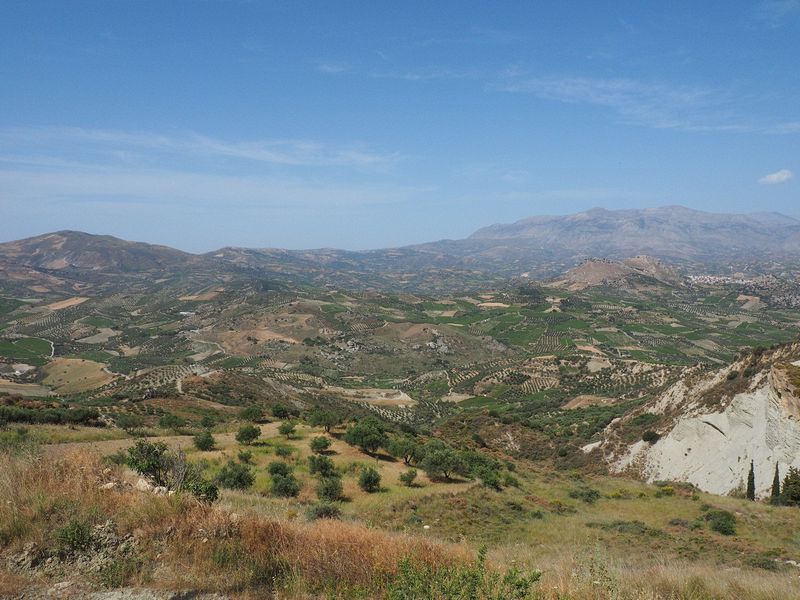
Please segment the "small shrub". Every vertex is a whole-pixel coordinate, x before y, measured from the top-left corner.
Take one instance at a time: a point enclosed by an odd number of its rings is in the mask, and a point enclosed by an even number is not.
[[[326,452],[331,446],[331,442],[329,438],[322,436],[313,437],[310,443],[310,450],[316,454],[322,454]]]
[[[250,488],[255,481],[255,477],[249,468],[243,464],[230,461],[219,472],[216,479],[220,486],[224,488],[242,490]]]
[[[104,565],[99,572],[99,578],[101,583],[107,588],[120,588],[130,583],[141,570],[143,565],[142,560],[134,557],[129,557],[122,560],[115,560]]]
[[[271,476],[280,475],[284,476],[288,475],[292,473],[292,467],[288,464],[284,462],[280,461],[272,461],[268,466],[268,471]]]
[[[410,469],[403,472],[399,475],[399,481],[407,487],[411,487],[415,485],[415,480],[417,476],[417,472],[416,469]]]
[[[68,524],[55,530],[54,534],[54,538],[60,552],[65,553],[69,553],[88,549],[93,544],[92,530],[91,526],[88,522],[71,520]]]
[[[343,490],[342,482],[340,477],[323,477],[316,486],[316,492],[319,499],[324,502],[334,502],[340,500],[342,496]]]
[[[262,416],[262,409],[257,406],[252,405],[246,407],[240,411],[239,416],[241,419],[249,421],[256,422],[260,420]]]
[[[290,446],[284,444],[280,444],[275,447],[275,454],[279,457],[283,458],[287,458],[293,455],[294,449]]]
[[[379,473],[376,469],[369,467],[361,472],[359,479],[359,487],[364,491],[368,493],[373,493],[380,490],[381,477]]]
[[[213,482],[201,477],[195,477],[184,483],[183,489],[191,494],[198,500],[209,504],[214,502],[218,499],[219,491],[218,486]]]
[[[600,492],[593,488],[584,487],[572,490],[569,493],[569,497],[575,499],[579,499],[588,504],[594,504],[601,496]]]
[[[145,440],[139,439],[134,445],[128,449],[126,463],[131,469],[146,477],[151,478],[155,484],[161,486],[166,485],[166,471],[165,456],[167,452],[167,445],[162,442],[152,443]]]
[[[736,534],[736,520],[734,515],[729,511],[718,509],[711,509],[706,512],[705,518],[709,523],[712,530],[723,535],[730,536]]]
[[[401,561],[398,574],[388,583],[387,600],[404,600],[420,598],[464,600],[476,598],[498,600],[522,600],[532,597],[534,589],[542,574],[537,571],[525,573],[514,568],[508,570],[501,574],[487,570],[485,563],[486,550],[482,548],[479,552],[477,561],[470,564],[452,566],[448,568],[436,568],[430,565],[407,558]]]
[[[296,497],[300,491],[300,484],[292,473],[285,474],[287,475],[276,474],[272,476],[272,485],[271,490],[274,495],[280,497]]]
[[[206,430],[194,436],[194,444],[197,449],[203,451],[212,451],[215,447],[215,440],[213,436],[210,431]]]
[[[658,488],[654,494],[656,498],[666,497],[670,497],[675,495],[675,490],[673,486],[669,485],[663,485]]]
[[[281,419],[288,419],[291,415],[290,409],[286,406],[282,404],[277,404],[272,407],[272,414],[274,418]]]
[[[200,427],[205,429],[209,429],[213,428],[216,424],[215,419],[210,415],[204,415],[200,421]]]
[[[159,418],[159,426],[166,429],[177,430],[186,425],[186,423],[184,419],[176,415],[168,413]]]
[[[237,457],[239,461],[245,464],[252,464],[253,455],[252,451],[248,450],[242,450],[238,452]]]
[[[338,506],[328,503],[320,503],[309,507],[306,513],[307,517],[310,521],[321,519],[339,519],[341,515],[341,511]]]
[[[657,432],[650,430],[644,432],[642,436],[642,440],[650,444],[654,444],[660,439],[660,435]]]

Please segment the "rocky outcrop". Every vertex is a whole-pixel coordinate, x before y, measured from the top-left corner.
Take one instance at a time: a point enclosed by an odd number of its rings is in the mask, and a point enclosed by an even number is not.
[[[652,444],[641,440],[629,445],[620,445],[618,432],[626,425],[619,422],[611,426],[600,446],[612,471],[636,474],[647,481],[668,480],[689,482],[708,492],[727,495],[744,489],[751,461],[754,466],[757,497],[769,495],[776,463],[782,475],[791,466],[800,468],[800,394],[793,383],[800,371],[796,345],[788,345],[754,359],[751,355],[724,369],[693,382],[680,381],[642,410],[661,416],[660,438]]]

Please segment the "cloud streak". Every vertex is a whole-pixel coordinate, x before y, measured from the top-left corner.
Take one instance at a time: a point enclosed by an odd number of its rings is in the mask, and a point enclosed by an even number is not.
[[[26,148],[62,148],[68,146],[75,150],[121,159],[155,151],[179,158],[224,158],[283,166],[346,167],[358,169],[384,167],[396,163],[401,157],[397,154],[383,154],[369,150],[360,145],[336,146],[310,140],[267,140],[235,141],[223,140],[195,133],[180,135],[168,135],[149,132],[135,132],[115,130],[61,127],[14,129],[0,132],[0,141],[3,145]]]
[[[766,175],[758,180],[761,185],[776,185],[786,183],[792,179],[793,179],[793,174],[791,170],[784,169]]]

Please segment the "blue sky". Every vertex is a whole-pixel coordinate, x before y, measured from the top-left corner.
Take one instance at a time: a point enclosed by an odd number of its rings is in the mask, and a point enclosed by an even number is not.
[[[0,241],[62,229],[75,229],[203,251],[227,245],[300,248],[329,246],[362,249],[462,237],[482,226],[538,214],[564,214],[599,206],[615,208],[679,204],[716,212],[776,211],[800,216],[800,0],[753,2],[401,2],[25,1],[5,0],[0,13]]]

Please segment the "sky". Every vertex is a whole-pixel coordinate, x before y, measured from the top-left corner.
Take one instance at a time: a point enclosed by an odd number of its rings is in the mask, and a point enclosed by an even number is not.
[[[70,228],[200,252],[225,246],[368,249],[467,236],[479,227],[541,214],[568,214],[598,206],[613,209],[679,204],[713,212],[775,211],[800,217],[800,0],[673,2],[535,2],[241,1],[5,0],[0,7],[0,242]]]

